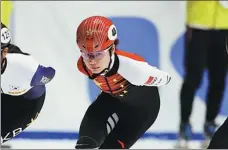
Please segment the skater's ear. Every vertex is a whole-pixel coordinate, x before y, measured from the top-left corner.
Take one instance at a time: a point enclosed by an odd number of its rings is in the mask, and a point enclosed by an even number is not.
[[[113,55],[116,49],[116,45],[114,44],[113,44],[111,51]]]

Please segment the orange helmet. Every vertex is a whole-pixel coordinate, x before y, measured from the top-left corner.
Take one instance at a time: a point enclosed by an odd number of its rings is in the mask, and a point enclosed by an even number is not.
[[[76,34],[77,44],[79,48],[82,52],[93,52],[102,51],[106,49],[114,43],[114,42],[117,38],[117,30],[115,26],[111,20],[105,17],[101,16],[93,16],[88,18],[87,18],[81,22],[78,28],[77,27],[77,32]]]

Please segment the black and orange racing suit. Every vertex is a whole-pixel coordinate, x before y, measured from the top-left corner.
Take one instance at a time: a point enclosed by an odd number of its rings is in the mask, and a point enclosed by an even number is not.
[[[165,85],[171,80],[169,74],[149,65],[149,64],[145,62],[143,58],[132,53],[116,50],[114,54],[111,58],[111,69],[104,75],[99,74],[99,75],[92,74],[90,70],[84,64],[82,57],[79,58],[77,65],[79,71],[86,75],[95,82],[95,83],[102,91],[93,103],[89,106],[81,123],[80,127],[78,140],[75,149],[84,149],[97,148],[101,149],[130,148],[152,125],[155,121],[158,115],[160,107],[160,98],[157,86]]]
[[[228,117],[224,122],[218,129],[214,134],[210,143],[208,147],[208,149],[228,149]]]

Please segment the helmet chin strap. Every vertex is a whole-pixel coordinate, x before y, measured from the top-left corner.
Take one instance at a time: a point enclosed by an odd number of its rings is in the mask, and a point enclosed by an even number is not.
[[[6,58],[2,58],[4,59],[1,59],[1,71],[4,67],[3,68],[4,64]],[[3,51],[1,51],[1,57],[4,57],[2,55]]]
[[[1,62],[1,68],[3,68],[4,62],[6,58],[3,58]]]
[[[6,63],[6,58],[3,58],[1,62],[1,74],[4,72]]]

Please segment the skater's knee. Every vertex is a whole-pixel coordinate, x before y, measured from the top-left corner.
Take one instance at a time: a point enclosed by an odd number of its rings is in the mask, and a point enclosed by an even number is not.
[[[210,80],[209,87],[210,85],[211,90],[214,90],[212,91],[217,92],[222,93],[224,90],[226,84],[225,81]]]
[[[96,141],[92,138],[87,136],[82,136],[84,137],[80,137],[77,142],[75,148],[76,149],[97,149],[99,146]]]
[[[189,74],[185,76],[184,83],[183,84],[189,88],[196,89],[200,86],[202,79],[202,75],[200,74]]]

